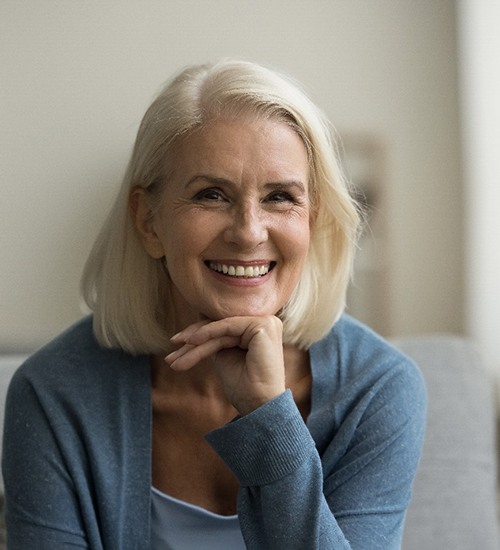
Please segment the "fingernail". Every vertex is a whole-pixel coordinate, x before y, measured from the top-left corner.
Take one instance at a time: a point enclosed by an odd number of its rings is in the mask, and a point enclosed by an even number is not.
[[[176,357],[178,354],[178,350],[175,350],[164,357],[165,362],[169,363],[174,361]]]

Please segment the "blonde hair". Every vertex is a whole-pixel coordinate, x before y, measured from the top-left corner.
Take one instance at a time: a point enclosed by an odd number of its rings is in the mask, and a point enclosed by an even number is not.
[[[94,314],[94,331],[97,339],[104,347],[117,347],[131,353],[163,353],[167,348],[174,320],[171,306],[169,276],[161,260],[154,259],[147,254],[140,240],[129,211],[129,197],[131,189],[136,186],[146,188],[158,204],[170,169],[175,161],[172,152],[180,137],[188,138],[191,133],[222,115],[237,117],[245,113],[282,120],[293,127],[304,141],[309,155],[311,202],[315,217],[308,257],[299,282],[288,302],[279,314],[284,326],[284,342],[306,349],[330,330],[344,310],[346,292],[351,274],[360,221],[357,209],[340,168],[330,126],[327,120],[296,84],[289,79],[257,64],[242,61],[224,60],[214,64],[196,66],[185,69],[162,90],[146,112],[140,126],[130,161],[123,180],[121,189],[87,261],[82,278],[82,293],[85,301]]]

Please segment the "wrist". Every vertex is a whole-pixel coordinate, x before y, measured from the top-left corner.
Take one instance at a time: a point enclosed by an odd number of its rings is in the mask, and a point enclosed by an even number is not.
[[[286,391],[285,387],[281,388],[262,396],[256,397],[252,399],[245,399],[238,403],[233,405],[241,416],[245,416],[253,412],[262,406],[278,397]]]

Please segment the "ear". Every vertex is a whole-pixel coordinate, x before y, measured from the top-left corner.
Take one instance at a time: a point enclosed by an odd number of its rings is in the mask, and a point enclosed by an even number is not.
[[[165,254],[162,243],[157,234],[154,227],[154,216],[149,204],[148,198],[145,189],[141,187],[134,187],[131,191],[129,197],[129,205],[133,221],[145,249],[150,256],[156,259],[162,258]]]

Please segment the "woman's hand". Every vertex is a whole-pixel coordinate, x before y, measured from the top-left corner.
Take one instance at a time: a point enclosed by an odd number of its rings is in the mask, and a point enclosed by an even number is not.
[[[232,317],[217,321],[203,321],[189,326],[171,339],[172,343],[181,347],[168,355],[165,359],[172,369],[180,371],[188,370],[204,360],[213,357],[227,397],[231,404],[243,415],[247,414],[285,391],[285,375],[282,340],[282,323],[275,315],[263,317]]]

